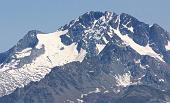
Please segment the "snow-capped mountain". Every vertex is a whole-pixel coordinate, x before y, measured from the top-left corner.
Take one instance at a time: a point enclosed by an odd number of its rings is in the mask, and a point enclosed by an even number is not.
[[[130,96],[140,88],[142,93],[134,95],[139,99],[138,103],[139,103],[141,97],[138,95],[142,95],[145,92],[149,89],[153,89],[154,93],[149,92],[150,97],[146,97],[146,101],[158,101],[161,103],[170,101],[170,93],[168,92],[170,89],[170,34],[157,24],[150,25],[146,24],[127,14],[123,13],[119,15],[112,12],[96,12],[92,11],[86,13],[74,20],[73,20],[68,24],[60,28],[55,32],[48,34],[35,30],[29,32],[12,48],[6,52],[0,54],[0,103],[33,103],[48,102],[55,103],[70,102],[68,103],[77,102],[98,103],[104,101],[109,102],[118,101],[115,103],[124,103],[125,99],[124,95],[130,95]],[[155,99],[151,98],[160,93],[163,95]],[[101,96],[107,98],[99,101]],[[127,97],[127,101],[132,99]]]

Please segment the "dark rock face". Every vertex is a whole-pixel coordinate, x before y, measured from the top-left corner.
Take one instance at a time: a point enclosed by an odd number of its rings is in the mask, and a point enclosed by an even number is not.
[[[149,29],[149,25],[139,21],[135,18],[127,14],[123,13],[120,15],[120,24],[119,28],[122,34],[128,34],[134,41],[135,42],[140,45],[142,46],[146,46],[148,42],[149,37],[148,39]],[[127,27],[133,27],[134,33],[133,33],[126,28],[125,27],[124,25],[127,25]]]
[[[150,28],[149,38],[150,36],[150,43],[152,47],[155,51],[155,52],[159,53],[163,55],[164,59],[167,63],[170,63],[170,58],[169,60],[170,56],[170,52],[168,51],[166,51],[165,46],[166,45],[168,44],[168,40],[170,40],[170,34],[161,27],[159,25],[155,24]]]
[[[35,30],[31,30],[33,31],[29,31],[23,38],[24,39],[22,39],[18,42],[17,47],[18,47],[17,50],[22,50],[26,48],[33,48],[38,44],[38,40],[36,35],[42,33],[42,32]]]
[[[42,47],[42,49],[36,49],[35,47],[38,43],[37,34],[43,34],[42,32],[35,30],[31,30],[33,31],[29,31],[22,39],[18,41],[17,45],[16,45],[6,52],[2,53],[0,53],[0,64],[2,64],[2,66],[7,63],[11,62],[11,60],[16,58],[17,57],[12,57],[13,54],[17,52],[21,52],[23,50],[27,48],[32,48],[31,55],[28,57],[22,58],[21,61],[23,61],[19,64],[18,65],[17,67],[21,67],[22,65],[30,63],[33,60],[40,55],[43,54],[44,51]]]
[[[45,78],[38,82],[32,82],[23,88],[19,88],[11,94],[0,98],[0,103],[68,103],[84,101],[86,103],[162,103],[170,101],[170,51],[166,50],[165,46],[170,39],[170,34],[158,25],[154,23],[153,27],[146,24],[127,14],[123,13],[120,15],[110,12],[96,12],[92,11],[85,14],[81,16],[76,20],[71,21],[68,25],[63,26],[60,30],[68,30],[68,33],[60,36],[62,44],[69,45],[76,42],[78,44],[76,49],[80,52],[81,48],[87,51],[87,55],[83,62],[73,62],[60,67],[55,67]],[[0,54],[0,64],[5,61],[10,60],[10,54],[14,49],[19,51],[25,48],[34,48],[31,57],[23,58],[24,63],[28,63],[37,57],[42,54],[43,54],[44,50],[38,50],[34,47],[37,45],[38,41],[36,34],[42,32],[36,31],[30,31],[24,38],[20,40],[16,47],[7,52]],[[130,46],[125,45],[119,36],[115,32],[111,32],[111,28],[115,29],[119,29],[122,35],[127,35],[137,44],[144,47],[148,45],[158,54],[162,55],[164,62],[161,61],[153,57],[146,55],[141,55]],[[101,44],[106,45],[102,51],[98,54],[96,47],[97,44]],[[33,55],[38,53],[39,55]]]
[[[124,92],[118,93],[120,94],[115,94],[114,92],[110,93],[104,93],[106,94],[98,93],[91,94],[83,98],[84,102],[87,103],[163,103],[169,101],[170,93],[168,90],[167,92],[161,91],[157,89],[142,85],[139,86],[130,86],[127,88],[125,88]]]
[[[82,62],[83,63],[79,63],[77,62],[68,64],[62,67],[57,67],[53,69],[51,73],[42,80],[39,82],[31,83],[27,86],[22,89],[18,89],[13,93],[8,96],[5,96],[0,99],[0,103],[10,103],[11,101],[14,103],[38,103],[42,102],[44,103],[50,100],[50,103],[63,103],[64,101],[71,100],[76,101],[76,98],[80,98],[81,94],[86,93],[87,93],[94,90],[98,87],[102,89],[105,89],[102,87],[109,88],[115,84],[115,81],[111,79],[113,75],[108,76],[112,67],[118,68],[122,70],[124,68],[121,64],[115,63],[110,64],[106,65],[100,64],[99,61],[96,61],[96,57],[95,59]],[[103,67],[106,66],[105,68]]]
[[[10,53],[9,54],[10,49],[9,51],[2,53],[0,53],[0,64],[4,62],[8,57]]]

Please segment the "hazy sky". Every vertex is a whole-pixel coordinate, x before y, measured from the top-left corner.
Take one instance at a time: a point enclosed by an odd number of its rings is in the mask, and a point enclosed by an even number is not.
[[[145,22],[150,24],[157,23],[163,27],[168,31],[170,31],[170,0],[0,0],[0,52],[7,50],[17,43],[17,41],[23,37],[29,30],[34,30],[36,29],[45,32],[53,32],[55,31],[61,26],[76,18],[82,14],[88,11],[112,11],[116,13],[122,13],[122,12],[130,14],[135,17],[141,21]]]

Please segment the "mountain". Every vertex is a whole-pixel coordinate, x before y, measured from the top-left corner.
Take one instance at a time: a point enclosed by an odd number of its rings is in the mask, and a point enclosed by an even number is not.
[[[59,28],[56,32],[47,34],[40,31],[33,30],[27,33],[16,45],[6,52],[0,54],[0,103],[48,103],[46,102],[55,103],[79,103],[83,102],[88,103],[161,103],[166,103],[170,102],[170,34],[157,24],[149,25],[142,22],[130,15],[125,13],[119,15],[113,12],[105,11],[107,12],[96,12],[92,11],[84,14],[66,25]]]

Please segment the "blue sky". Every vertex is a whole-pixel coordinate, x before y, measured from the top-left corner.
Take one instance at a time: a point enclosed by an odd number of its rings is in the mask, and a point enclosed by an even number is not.
[[[170,31],[170,20],[169,22],[170,14],[169,12],[170,8],[170,0],[0,0],[0,52],[8,50],[10,48],[17,43],[17,41],[23,37],[29,30],[34,30],[36,29],[45,32],[54,32],[60,27],[79,16],[88,11],[112,11],[119,14],[123,12],[126,13],[130,14],[135,17],[141,21],[151,24],[156,23],[160,25],[168,31]]]

